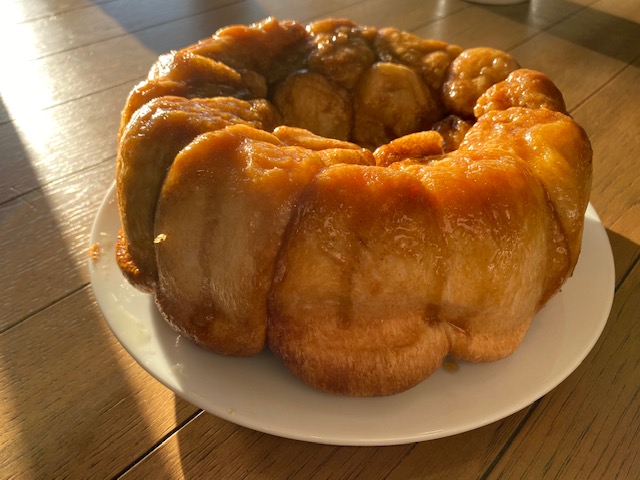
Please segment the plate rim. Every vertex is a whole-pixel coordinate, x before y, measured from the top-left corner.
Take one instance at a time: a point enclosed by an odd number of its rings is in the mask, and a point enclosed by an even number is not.
[[[600,301],[603,319],[598,323],[598,329],[592,331],[589,343],[584,345],[580,355],[573,358],[573,362],[565,366],[563,373],[532,394],[525,396],[509,408],[494,412],[471,424],[461,424],[454,428],[438,431],[427,431],[417,432],[411,435],[395,435],[368,437],[363,434],[346,437],[338,434],[330,435],[315,435],[311,432],[289,429],[269,423],[260,423],[227,407],[213,408],[204,398],[187,388],[182,388],[169,380],[166,374],[159,373],[153,366],[146,362],[109,317],[104,293],[101,289],[100,271],[97,264],[104,256],[105,251],[98,262],[89,261],[89,270],[92,289],[105,321],[115,337],[128,354],[150,375],[176,394],[199,408],[225,420],[241,426],[272,435],[292,439],[330,445],[349,446],[385,446],[406,444],[446,437],[477,429],[507,417],[530,405],[553,390],[575,371],[591,351],[601,336],[607,322],[612,307],[615,285],[615,270],[611,246],[605,229],[593,206],[589,203],[585,216],[595,225],[589,225],[589,234],[594,236],[600,247],[606,247],[600,254],[602,263],[606,264],[606,278],[602,281],[611,287],[602,292],[604,296]],[[101,242],[106,235],[101,228],[108,215],[118,214],[115,205],[115,182],[113,182],[104,197],[93,222],[90,238],[90,245]],[[124,279],[121,273],[117,270],[125,287],[140,293]],[[353,401],[366,401],[371,399],[357,398]],[[585,219],[585,234],[589,223]],[[111,255],[112,263],[115,264],[115,255]],[[318,395],[331,395],[317,391]],[[217,355],[212,352],[204,352],[208,355]],[[585,255],[580,255],[579,264]],[[107,232],[115,236],[116,232]]]

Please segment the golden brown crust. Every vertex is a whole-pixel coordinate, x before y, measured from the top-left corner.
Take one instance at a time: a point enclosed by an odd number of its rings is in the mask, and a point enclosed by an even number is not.
[[[141,278],[141,274],[140,270],[132,259],[128,249],[129,242],[127,241],[123,230],[120,230],[116,240],[116,262],[127,280],[138,289],[149,292],[153,292],[152,284],[150,286],[145,279]]]
[[[252,71],[265,77],[267,82],[271,84],[285,77],[300,66],[309,49],[308,42],[309,37],[304,25],[291,21],[285,21],[279,22],[272,18],[268,18],[251,26],[239,25],[230,26],[220,29],[212,38],[203,40],[185,50],[210,58],[238,71]]]
[[[375,42],[377,53],[381,61],[401,63],[419,72],[425,82],[431,89],[438,91],[443,85],[447,70],[452,61],[461,54],[462,50],[458,45],[451,45],[441,41],[421,38],[410,33],[393,28],[382,28]]]
[[[160,190],[167,171],[174,161],[177,154],[201,133],[217,130],[233,124],[246,124],[269,130],[279,120],[275,111],[263,100],[247,102],[230,97],[220,97],[192,100],[166,96],[154,99],[138,110],[125,130],[119,146],[116,169],[118,205],[124,232],[122,241],[125,246],[128,269],[123,270],[132,282],[149,290],[153,290],[157,277],[157,267],[153,248],[155,212]]]
[[[363,167],[351,165],[335,165],[320,172],[305,190],[287,231],[279,255],[270,301],[269,346],[293,372],[319,388],[343,395],[389,395],[419,383],[437,368],[448,351],[448,342],[442,325],[432,314],[440,293],[428,284],[439,286],[444,264],[438,248],[424,249],[422,228],[438,224],[433,207],[435,200],[414,176],[380,167]],[[431,234],[441,238],[441,230],[432,227]],[[443,244],[434,238],[434,245]]]
[[[425,163],[410,161],[392,164],[391,168],[400,169],[420,179],[436,201],[440,229],[446,233],[443,242],[446,271],[438,304],[437,318],[447,324],[452,355],[466,360],[485,361],[501,358],[512,352],[519,344],[544,292],[550,265],[555,260],[548,255],[557,249],[553,215],[543,186],[531,168],[519,156],[499,150],[484,149],[480,152],[459,150],[446,155],[442,160]],[[563,265],[568,264],[565,250]]]
[[[498,110],[505,110],[511,107],[521,107],[537,109],[543,108],[567,114],[563,97],[559,90],[547,76],[539,72],[527,69],[518,69],[509,74],[505,81],[493,85],[482,94],[474,106],[474,115],[478,118],[488,112]]]
[[[529,164],[544,187],[566,241],[570,260],[570,267],[566,273],[570,275],[577,261],[580,250],[585,209],[588,203],[592,177],[591,161],[592,155],[591,147],[585,131],[567,115],[542,108],[534,109],[512,107],[503,111],[493,111],[483,115],[465,137],[459,149],[479,151],[494,148],[515,153]]]
[[[309,69],[326,77],[344,88],[353,89],[361,77],[373,64],[376,60],[376,52],[373,46],[373,42],[377,35],[375,28],[361,27],[348,20],[340,20],[328,19],[318,21],[310,24],[308,30],[312,37],[314,46],[306,63]]]
[[[217,353],[252,356],[268,345],[287,367],[311,386],[342,395],[391,395],[416,385],[438,368],[446,355],[471,361],[492,361],[511,354],[520,344],[534,315],[571,275],[578,258],[591,181],[591,148],[584,132],[566,113],[562,96],[550,79],[538,72],[522,69],[508,53],[488,48],[463,49],[393,29],[364,28],[348,20],[327,19],[307,25],[267,19],[257,25],[225,27],[209,39],[159,58],[146,79],[133,90],[122,113],[117,170],[117,194],[123,229],[117,248],[118,265],[133,284],[154,293],[160,311],[177,330]]]
[[[463,118],[472,118],[474,114],[474,107],[479,97],[489,88],[499,82],[505,80],[510,73],[519,68],[518,62],[509,54],[493,48],[479,47],[465,50],[450,63],[443,89],[443,100],[448,111]]]
[[[354,109],[353,139],[356,143],[374,148],[387,143],[395,138],[426,129],[441,117],[442,109],[439,100],[434,93],[420,78],[419,74],[407,66],[388,62],[377,62],[362,77],[354,93]]]
[[[332,82],[323,75],[311,72],[299,72],[291,75],[274,89],[273,102],[281,113],[285,124],[292,125],[311,131],[322,136],[336,139],[345,140],[350,138],[353,121],[353,109],[352,100],[347,90]]]
[[[157,304],[172,325],[195,340],[219,353],[238,355],[253,355],[264,348],[268,314],[265,300],[271,285],[275,260],[285,228],[300,192],[325,165],[321,153],[301,147],[283,144],[275,135],[244,125],[239,124],[203,134],[177,155],[163,185],[155,216],[155,237],[162,235],[162,241],[155,243],[159,278],[156,293]]]
[[[376,160],[376,165],[386,167],[393,163],[411,159],[426,162],[436,157],[440,157],[444,153],[443,146],[443,138],[438,132],[432,130],[406,135],[396,139],[376,149],[374,153]]]

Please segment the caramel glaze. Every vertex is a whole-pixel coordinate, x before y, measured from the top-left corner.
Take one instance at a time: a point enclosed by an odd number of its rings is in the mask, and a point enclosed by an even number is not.
[[[448,357],[472,361],[492,361],[507,356],[519,346],[535,313],[557,292],[576,265],[591,182],[591,149],[584,131],[567,115],[561,93],[543,73],[522,69],[508,53],[488,48],[463,49],[394,29],[362,27],[347,20],[326,19],[309,25],[268,19],[256,25],[225,27],[210,38],[159,58],[146,79],[132,90],[122,114],[116,175],[119,212],[124,226],[117,245],[117,262],[131,283],[154,294],[158,307],[171,325],[203,346],[226,355],[253,355],[268,346],[294,374],[313,387],[344,395],[389,395],[409,389],[429,376]]]

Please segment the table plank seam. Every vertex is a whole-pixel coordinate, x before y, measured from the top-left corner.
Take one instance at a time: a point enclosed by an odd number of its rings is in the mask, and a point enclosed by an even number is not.
[[[243,3],[245,1],[240,1],[218,6],[208,10],[195,14],[177,18],[173,20],[152,25],[121,35],[117,35],[84,45],[78,46],[58,52],[52,53],[36,58],[30,60],[30,62],[62,55],[120,38],[133,37],[137,34],[151,30],[163,26],[182,21],[188,18],[194,18],[218,10]],[[117,87],[129,83],[133,86],[145,78],[138,75],[136,77],[125,80],[117,84],[112,84],[105,88],[101,88],[91,91],[79,96],[73,96],[64,100],[55,102],[37,110],[41,111],[45,111],[51,108],[60,106],[96,94],[103,92],[109,89]],[[435,18],[410,30],[415,31],[455,14],[452,12]],[[338,8],[314,18],[323,18],[342,9]],[[0,126],[8,121],[0,122]],[[211,36],[216,32],[212,31]]]
[[[147,451],[140,455],[118,473],[111,478],[117,479],[121,478],[137,465],[159,448],[167,441],[187,425],[193,421],[202,414],[205,412],[201,409],[197,409],[194,413],[190,415],[183,421],[178,424],[155,442]]]
[[[146,78],[145,76],[140,76],[138,75],[132,79],[128,79],[119,83],[110,85],[108,87],[89,92],[83,95],[77,96],[58,102],[48,105],[44,108],[36,109],[40,112],[42,112],[59,107],[84,99],[88,97],[102,93],[112,89],[114,89],[130,83],[132,89],[138,83]],[[9,116],[9,119],[0,122],[0,126],[11,123],[15,123],[15,119]],[[152,67],[150,63],[149,68]]]
[[[62,302],[67,298],[87,288],[91,284],[88,282],[84,282],[79,286],[69,291],[44,305],[41,306],[30,312],[13,323],[8,324],[4,328],[0,329],[0,335],[6,334],[10,331],[26,321],[50,308],[52,308]]]
[[[103,5],[117,1],[118,0],[94,0],[94,3],[86,5],[63,9],[27,18],[20,21],[16,22],[16,24],[24,24],[36,21],[45,19],[56,16],[62,15],[66,13],[77,11],[92,7],[96,5]]]
[[[397,469],[398,469],[401,464],[420,444],[420,442],[416,442],[401,455],[400,455],[398,459],[395,463],[393,467],[389,469],[385,478],[393,474],[393,472]]]
[[[246,2],[246,0],[229,0],[229,2],[222,5],[218,5],[208,9],[189,15],[174,17],[173,19],[148,25],[143,28],[128,30],[121,34],[104,37],[97,41],[75,45],[71,48],[54,51],[38,56],[29,59],[29,61],[41,60],[53,56],[74,51],[74,50],[84,48],[102,43],[111,40],[136,34],[154,28],[166,25],[212,12],[219,9]]]
[[[633,270],[638,264],[640,261],[640,250],[631,262],[629,268],[624,272],[620,278],[619,282],[615,285],[614,295],[618,293],[619,290],[631,274]]]
[[[509,436],[495,456],[490,464],[483,473],[479,476],[479,480],[487,480],[497,465],[504,455],[509,449],[511,445],[522,429],[539,405],[542,399],[538,399],[528,407],[528,410],[523,418],[514,429]]]
[[[547,32],[561,23],[566,21],[575,16],[579,13],[585,10],[590,7],[588,5],[584,5],[577,10],[560,17],[555,21],[551,22],[547,25],[541,28],[537,27],[536,28],[537,31],[531,35],[524,38],[518,41],[511,46],[507,51],[511,51],[539,36],[542,34]],[[493,12],[499,12],[500,7],[483,6],[486,10]],[[595,3],[596,0],[591,3]]]
[[[640,98],[634,92],[640,66],[640,50],[634,45],[640,26],[634,0],[540,0],[514,7],[475,5],[437,0],[412,0],[389,7],[384,0],[317,1],[204,0],[179,7],[168,0],[144,0],[133,15],[127,0],[10,0],[9,18],[29,46],[14,67],[19,80],[8,81],[4,103],[0,103],[0,122],[5,171],[0,208],[4,248],[2,285],[8,293],[0,326],[3,360],[0,412],[6,426],[2,441],[13,448],[0,463],[0,477],[53,476],[120,478],[161,477],[210,478],[218,469],[229,478],[479,478],[487,480],[510,478],[635,478],[640,467],[639,370],[640,253],[639,204],[637,114]],[[475,431],[433,441],[413,443],[399,449],[326,446],[278,437],[229,423],[181,399],[133,362],[109,329],[91,286],[89,248],[91,227],[98,209],[114,179],[120,110],[128,91],[144,77],[155,56],[196,37],[205,38],[217,30],[218,23],[252,23],[260,13],[286,19],[352,18],[363,25],[406,23],[412,33],[423,29],[450,36],[451,43],[475,45],[487,39],[526,64],[546,72],[563,88],[570,114],[592,135],[595,171],[592,200],[607,229],[615,264],[614,303],[606,328],[581,369],[557,388],[507,418]],[[30,85],[39,87],[29,105],[16,103]],[[37,78],[33,82],[21,81],[27,74]],[[105,246],[104,255],[113,255],[113,248]]]
[[[24,191],[19,191],[12,187],[13,191],[17,192],[15,196],[9,197],[4,200],[0,201],[0,208],[12,202],[17,201],[26,196],[39,191],[43,191],[42,195],[46,197],[47,195],[44,189],[55,184],[65,182],[79,175],[104,166],[107,163],[112,163],[114,171],[115,173],[116,161],[116,156],[113,152],[107,156],[93,164],[84,166],[77,169],[60,177],[55,178],[51,178],[47,181],[43,182],[39,182],[37,187],[34,187]],[[106,187],[108,188],[110,184]]]
[[[622,75],[630,68],[633,68],[633,64],[639,60],[640,60],[640,55],[633,59],[623,66],[610,77],[602,84],[577,102],[575,106],[571,109],[569,113],[571,114],[577,111],[581,106],[585,104],[591,99],[596,96],[604,89]]]

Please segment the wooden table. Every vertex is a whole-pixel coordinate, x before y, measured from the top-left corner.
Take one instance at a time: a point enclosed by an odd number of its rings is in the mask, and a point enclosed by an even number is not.
[[[168,0],[4,0],[0,8],[0,34],[5,42],[0,77],[0,292],[0,478],[106,477],[143,478],[434,478],[640,478],[640,149],[640,8],[635,0],[536,0],[511,7],[487,7],[456,0],[233,0],[176,2]],[[616,281],[613,307],[604,333],[584,362],[566,381],[530,406],[502,420],[476,430],[443,439],[390,447],[338,447],[278,438],[226,422],[185,402],[146,373],[120,346],[105,323],[90,286],[87,267],[89,232],[98,207],[114,177],[115,141],[119,112],[129,91],[160,53],[185,46],[228,24],[253,22],[269,16],[307,21],[326,16],[348,17],[362,24],[396,27],[465,46],[489,45],[512,52],[522,65],[546,72],[563,91],[572,116],[587,130],[594,148],[594,180],[591,201],[605,225],[615,257]]]

